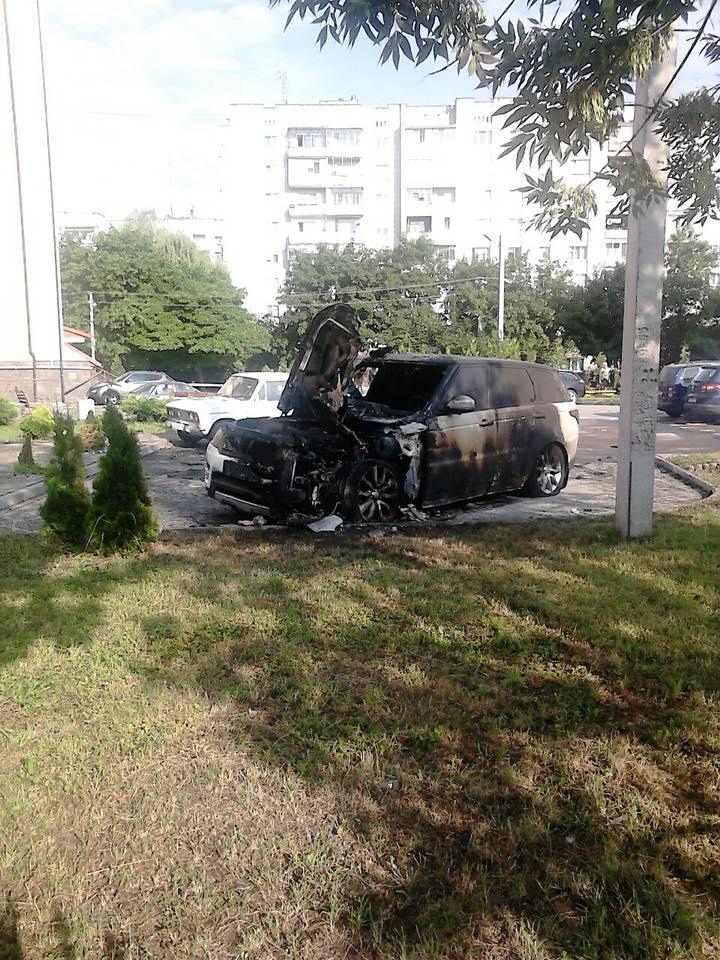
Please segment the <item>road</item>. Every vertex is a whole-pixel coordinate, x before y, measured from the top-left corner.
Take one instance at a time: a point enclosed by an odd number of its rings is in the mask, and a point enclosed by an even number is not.
[[[599,460],[616,460],[618,436],[619,406],[580,405],[580,441],[576,461],[581,464]],[[672,419],[658,411],[657,426],[657,453],[661,455],[668,454],[686,454],[700,452],[720,452],[720,425],[687,423],[682,419]]]

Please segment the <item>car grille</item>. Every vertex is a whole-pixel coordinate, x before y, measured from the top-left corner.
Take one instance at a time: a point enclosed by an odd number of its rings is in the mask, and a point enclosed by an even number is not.
[[[187,423],[192,423],[196,422],[196,418],[188,411],[173,407],[173,408],[168,411],[168,415],[170,419]]]

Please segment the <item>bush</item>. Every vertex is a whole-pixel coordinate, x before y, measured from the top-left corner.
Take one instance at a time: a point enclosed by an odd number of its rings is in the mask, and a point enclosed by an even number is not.
[[[101,424],[100,420],[89,414],[87,418],[81,424],[79,430],[79,434],[83,450],[87,452],[98,452],[102,451],[106,443],[106,437]]]
[[[108,440],[108,449],[101,459],[99,471],[94,483],[91,512],[91,538],[94,545],[101,549],[109,550],[123,547],[133,542],[145,542],[153,539],[157,534],[157,524],[152,509],[142,469],[136,440],[115,409],[109,408],[103,416],[103,428]]]
[[[139,421],[145,422],[152,421],[163,422],[166,418],[166,405],[167,401],[147,397],[129,396],[122,401],[122,411],[134,417]]]
[[[45,472],[47,498],[40,511],[47,527],[59,537],[65,545],[82,548],[87,542],[90,499],[86,488],[82,458],[82,443],[75,431],[72,419],[56,415],[54,422],[54,438],[53,457]]]
[[[19,411],[17,405],[3,398],[0,398],[0,426],[5,426],[15,421],[19,415]]]
[[[49,407],[42,405],[37,407],[33,410],[20,421],[19,427],[24,436],[34,439],[47,439],[52,435],[55,427],[55,422],[52,412]]]

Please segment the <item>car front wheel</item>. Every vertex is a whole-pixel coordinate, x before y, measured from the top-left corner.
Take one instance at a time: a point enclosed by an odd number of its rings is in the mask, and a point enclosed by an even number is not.
[[[119,394],[112,392],[107,392],[105,398],[105,403],[109,405],[115,406],[119,405],[121,398]]]
[[[525,492],[529,495],[535,497],[551,497],[556,495],[565,487],[568,476],[568,465],[564,450],[559,444],[553,443],[544,448],[540,453],[537,458],[525,486]]]
[[[346,482],[344,500],[349,516],[355,520],[365,522],[388,522],[397,517],[399,510],[400,488],[397,471],[389,464],[382,461],[366,460],[355,465],[351,471]]]

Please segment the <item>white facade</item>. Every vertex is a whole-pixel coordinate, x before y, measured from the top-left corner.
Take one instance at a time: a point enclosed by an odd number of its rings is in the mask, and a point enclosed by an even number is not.
[[[192,240],[199,249],[207,252],[212,260],[219,262],[224,261],[224,236],[223,221],[215,218],[198,218],[193,215],[185,216],[174,216],[170,215],[156,221],[159,227],[172,233],[181,234]]]
[[[497,257],[500,234],[507,253],[524,252],[533,261],[552,259],[566,263],[580,281],[596,267],[624,255],[625,231],[605,230],[605,214],[613,205],[603,197],[588,234],[581,240],[571,235],[550,240],[547,235],[527,229],[532,213],[516,188],[524,184],[527,167],[516,170],[514,157],[498,158],[510,134],[502,129],[503,118],[492,117],[500,102],[459,99],[453,105],[365,107],[354,101],[299,105],[235,104],[231,114],[224,180],[226,239],[226,258],[235,282],[248,290],[247,307],[258,313],[273,313],[293,250],[315,250],[320,243],[343,246],[351,242],[373,248],[395,246],[402,236],[426,236],[451,262],[460,258],[480,260]],[[594,155],[573,161],[565,172],[568,182],[583,182],[605,159],[598,149]]]
[[[52,202],[51,180],[42,73],[40,34],[36,4],[21,0],[3,0],[0,18],[0,210],[3,214],[0,235],[0,297],[2,301],[2,316],[0,320],[0,389],[11,397],[16,386],[24,390],[31,399],[59,395],[59,362],[62,339]]]
[[[364,107],[355,100],[299,105],[234,104],[232,108],[224,154],[225,256],[235,283],[247,290],[246,307],[257,314],[274,313],[291,254],[296,250],[316,250],[319,244],[344,246],[351,242],[377,249],[396,245],[402,236],[425,236],[451,261],[496,258],[501,234],[506,254],[525,253],[531,262],[560,261],[579,283],[598,268],[625,260],[627,233],[621,221],[608,217],[616,202],[603,180],[593,183],[599,207],[582,239],[573,234],[555,237],[528,228],[535,212],[516,189],[526,184],[525,173],[538,174],[525,163],[517,170],[514,156],[499,157],[513,130],[503,130],[504,117],[493,116],[504,101],[463,98],[450,105]],[[630,125],[602,147],[593,145],[589,154],[575,157],[559,170],[568,184],[585,184],[630,135]]]

